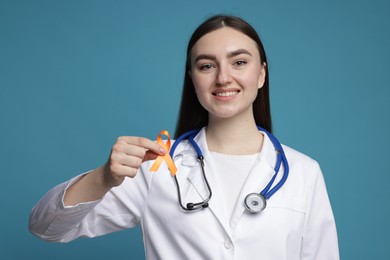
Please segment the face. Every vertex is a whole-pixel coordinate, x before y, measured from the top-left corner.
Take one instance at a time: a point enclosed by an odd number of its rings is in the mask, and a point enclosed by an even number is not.
[[[265,69],[266,63],[262,64],[256,42],[241,32],[229,27],[223,27],[207,34],[200,38],[193,47],[191,51],[191,69],[190,73],[198,99],[201,104],[209,113],[209,120],[229,118],[241,116],[244,117],[253,117],[252,104],[256,97],[259,89],[263,86],[265,79]]]

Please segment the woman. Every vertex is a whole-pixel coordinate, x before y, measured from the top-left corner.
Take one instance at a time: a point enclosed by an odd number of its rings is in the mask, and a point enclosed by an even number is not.
[[[194,138],[205,156],[203,169],[193,148],[186,139],[177,145],[173,158],[177,169],[177,179],[180,189],[178,197],[177,187],[166,165],[162,164],[156,173],[149,171],[157,156],[163,156],[168,152],[160,144],[142,137],[120,137],[113,146],[107,163],[96,169],[57,186],[47,193],[34,208],[30,217],[30,231],[45,240],[66,242],[81,236],[94,237],[140,224],[143,232],[146,258],[151,259],[338,259],[338,244],[335,224],[321,170],[314,160],[288,147],[283,146],[289,167],[288,180],[267,201],[267,206],[262,212],[255,214],[247,210],[244,201],[247,194],[260,193],[275,174],[275,163],[278,153],[266,131],[271,131],[271,121],[269,103],[267,62],[263,46],[255,30],[241,18],[229,16],[214,16],[203,23],[196,29],[189,42],[181,108],[175,138],[193,128],[201,128]],[[188,203],[208,200],[211,194],[211,199],[197,210],[192,211]],[[275,184],[279,183],[288,166],[284,164],[276,176]],[[203,170],[207,177],[211,191],[203,178]],[[265,129],[259,131],[257,124]]]

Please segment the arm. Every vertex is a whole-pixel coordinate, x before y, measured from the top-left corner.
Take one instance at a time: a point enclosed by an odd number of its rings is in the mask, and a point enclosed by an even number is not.
[[[336,227],[336,226],[324,180],[322,173],[318,165],[316,165],[313,184],[310,188],[310,192],[311,196],[308,198],[307,207],[308,209],[306,215],[304,235],[302,243],[301,260],[315,259],[337,260],[339,259],[338,241]]]
[[[109,158],[106,164],[86,174],[77,177],[69,181],[55,187],[44,196],[33,209],[31,213],[29,227],[31,232],[36,235],[45,240],[65,242],[72,240],[80,236],[94,236],[115,231],[129,223],[132,217],[128,214],[123,214],[130,209],[123,208],[123,201],[118,201],[128,197],[125,189],[130,187],[134,195],[145,192],[146,188],[145,182],[142,177],[135,178],[139,168],[143,161],[156,158],[158,154],[164,153],[161,147],[157,144],[145,138],[131,137],[122,137],[114,144]],[[121,187],[126,177],[131,177],[131,181],[127,181],[126,187]],[[104,215],[104,225],[95,220]],[[134,201],[134,206],[130,205],[133,209],[137,208]],[[114,211],[118,216],[112,215]],[[128,201],[127,205],[133,203]]]
[[[123,181],[125,177],[129,177],[133,178],[136,174],[143,161],[154,159],[159,155],[165,154],[164,149],[156,143],[146,138],[134,137],[120,137],[112,148],[110,156],[106,164],[85,175],[72,185],[69,188],[65,194],[64,199],[65,206],[76,205],[83,202],[98,200],[102,198],[108,191],[114,187],[119,186]]]

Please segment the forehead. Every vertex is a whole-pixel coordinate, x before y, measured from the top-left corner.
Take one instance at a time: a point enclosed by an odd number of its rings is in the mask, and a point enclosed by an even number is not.
[[[238,49],[245,49],[252,52],[258,53],[257,43],[252,39],[248,36],[240,31],[230,27],[224,27],[208,33],[203,36],[196,42],[191,51],[191,55],[197,55],[203,53],[211,54],[215,54],[223,52],[229,52],[234,51]]]

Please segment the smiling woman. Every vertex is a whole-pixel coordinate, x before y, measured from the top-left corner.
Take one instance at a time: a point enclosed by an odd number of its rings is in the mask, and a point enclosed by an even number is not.
[[[143,137],[127,136],[119,137],[113,146],[108,161],[94,170],[76,177],[50,190],[35,206],[30,217],[30,230],[41,238],[52,241],[68,242],[82,236],[93,237],[140,225],[144,236],[145,254],[150,259],[339,259],[336,226],[320,167],[314,160],[286,146],[282,146],[271,133],[267,61],[262,43],[255,30],[241,18],[230,16],[214,16],[204,22],[196,29],[189,42],[181,108],[176,131],[177,141],[170,152],[177,170],[176,176],[164,165],[156,172],[150,170],[154,159],[167,157],[167,150],[160,144]],[[204,201],[195,205],[190,201]]]
[[[204,36],[193,46],[191,53],[191,68],[190,73],[197,97],[203,108],[208,111],[209,119],[208,125],[216,120],[212,118],[231,118],[237,120],[242,120],[251,124],[255,124],[252,105],[258,94],[258,89],[262,88],[265,80],[265,68],[266,64],[261,62],[256,42],[244,34],[234,29],[227,27],[223,27]],[[245,117],[242,119],[238,119],[238,117]]]
[[[269,83],[268,76],[267,59],[263,44],[255,29],[243,20],[237,17],[222,16],[213,17],[201,24],[194,32],[189,41],[187,48],[186,74],[185,74],[181,106],[175,136],[177,138],[181,134],[191,129],[196,128],[203,127],[208,124],[208,112],[200,103],[195,93],[193,79],[190,72],[195,68],[195,62],[202,58],[210,60],[216,60],[216,55],[207,52],[199,53],[195,58],[193,52],[194,48],[198,41],[203,42],[202,38],[207,38],[210,32],[215,32],[219,29],[226,29],[240,36],[239,38],[245,39],[250,43],[255,44],[257,51],[252,51],[251,55],[261,56],[256,60],[263,65],[264,73],[264,81],[253,104],[253,113],[256,124],[261,126],[272,133],[272,126],[269,96]],[[243,50],[240,46],[235,49],[230,49],[228,55],[230,57],[239,54],[243,51],[248,53],[248,50]],[[219,39],[214,39],[214,49],[218,49]],[[210,69],[213,64],[207,64]],[[242,65],[242,60],[237,63]],[[229,38],[232,40],[239,40],[234,38]],[[229,47],[233,48],[233,45]],[[222,72],[221,76],[224,76]]]

